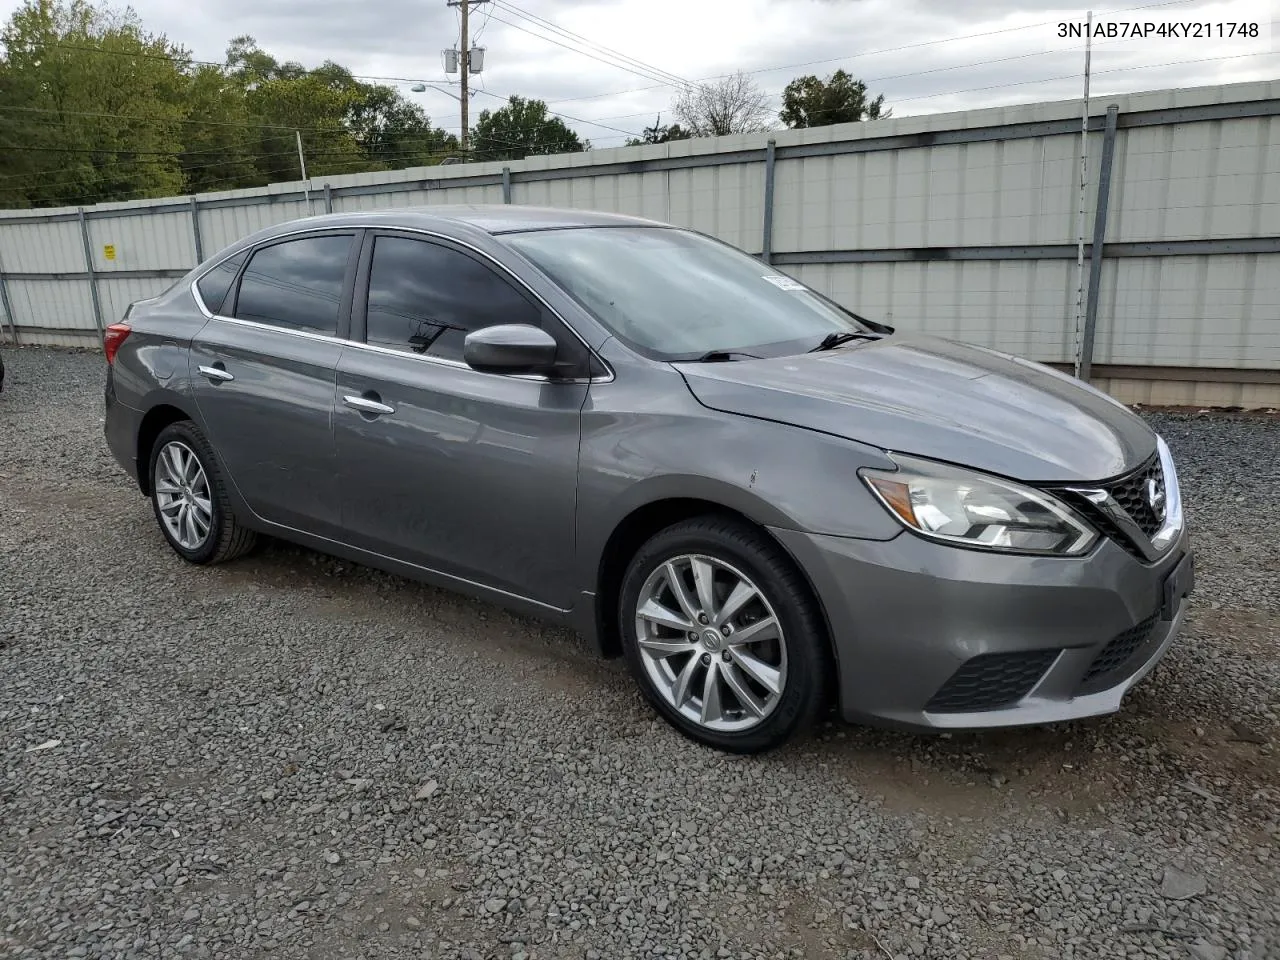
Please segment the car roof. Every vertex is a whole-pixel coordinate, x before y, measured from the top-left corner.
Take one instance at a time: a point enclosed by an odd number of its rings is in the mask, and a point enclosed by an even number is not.
[[[386,227],[425,228],[458,225],[493,235],[522,231],[590,227],[644,226],[669,228],[669,224],[627,215],[585,210],[504,204],[451,204],[392,207],[348,213],[315,216],[277,226],[296,230],[303,223],[316,226],[375,225]]]

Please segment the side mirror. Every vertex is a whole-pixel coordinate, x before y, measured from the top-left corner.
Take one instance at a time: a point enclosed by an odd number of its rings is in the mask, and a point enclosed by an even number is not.
[[[556,340],[546,331],[530,324],[500,324],[473,331],[464,338],[463,359],[473,369],[488,372],[521,373],[534,373],[548,371],[554,364],[558,346]]]

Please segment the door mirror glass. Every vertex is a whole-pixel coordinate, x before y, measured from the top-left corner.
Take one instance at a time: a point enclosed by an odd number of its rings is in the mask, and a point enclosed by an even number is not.
[[[549,371],[554,365],[558,346],[553,336],[539,327],[526,324],[499,324],[478,329],[466,335],[463,350],[463,360],[474,369],[489,372],[520,373],[540,373]]]

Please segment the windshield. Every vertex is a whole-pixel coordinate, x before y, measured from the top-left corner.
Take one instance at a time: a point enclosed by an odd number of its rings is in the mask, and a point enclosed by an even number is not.
[[[801,284],[731,246],[689,231],[660,227],[603,227],[544,230],[506,235],[505,240],[541,268],[620,339],[652,358],[668,360],[693,359],[713,351],[769,357],[810,348],[829,334],[866,331],[852,316]]]

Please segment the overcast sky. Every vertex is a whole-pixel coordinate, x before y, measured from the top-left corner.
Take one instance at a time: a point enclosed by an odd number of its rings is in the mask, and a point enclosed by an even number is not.
[[[791,78],[810,73],[824,77],[839,67],[867,81],[873,93],[884,93],[896,116],[1079,97],[1084,42],[1054,39],[1059,20],[1084,21],[1085,7],[1006,0],[489,0],[472,10],[472,34],[487,51],[471,118],[512,94],[543,99],[596,147],[616,146],[654,121],[660,111],[669,123],[674,80],[701,80],[740,70],[747,71],[779,107],[781,90]],[[409,81],[448,83],[440,51],[458,43],[458,13],[439,0],[135,0],[131,4],[149,29],[189,48],[197,59],[222,61],[231,36],[247,32],[275,56],[313,66],[331,58],[363,76],[402,78],[404,95],[418,100],[441,127],[458,130],[458,102],[443,93],[409,93]],[[1095,40],[1092,63],[1094,94],[1280,78],[1280,25],[1269,21],[1280,12],[1280,0],[1189,1],[1156,3],[1149,0],[1099,0],[1093,10],[1115,20],[1263,21],[1259,38]],[[571,39],[527,18],[538,17],[586,40]],[[605,47],[643,64],[619,65]],[[6,18],[19,4],[0,0]]]

